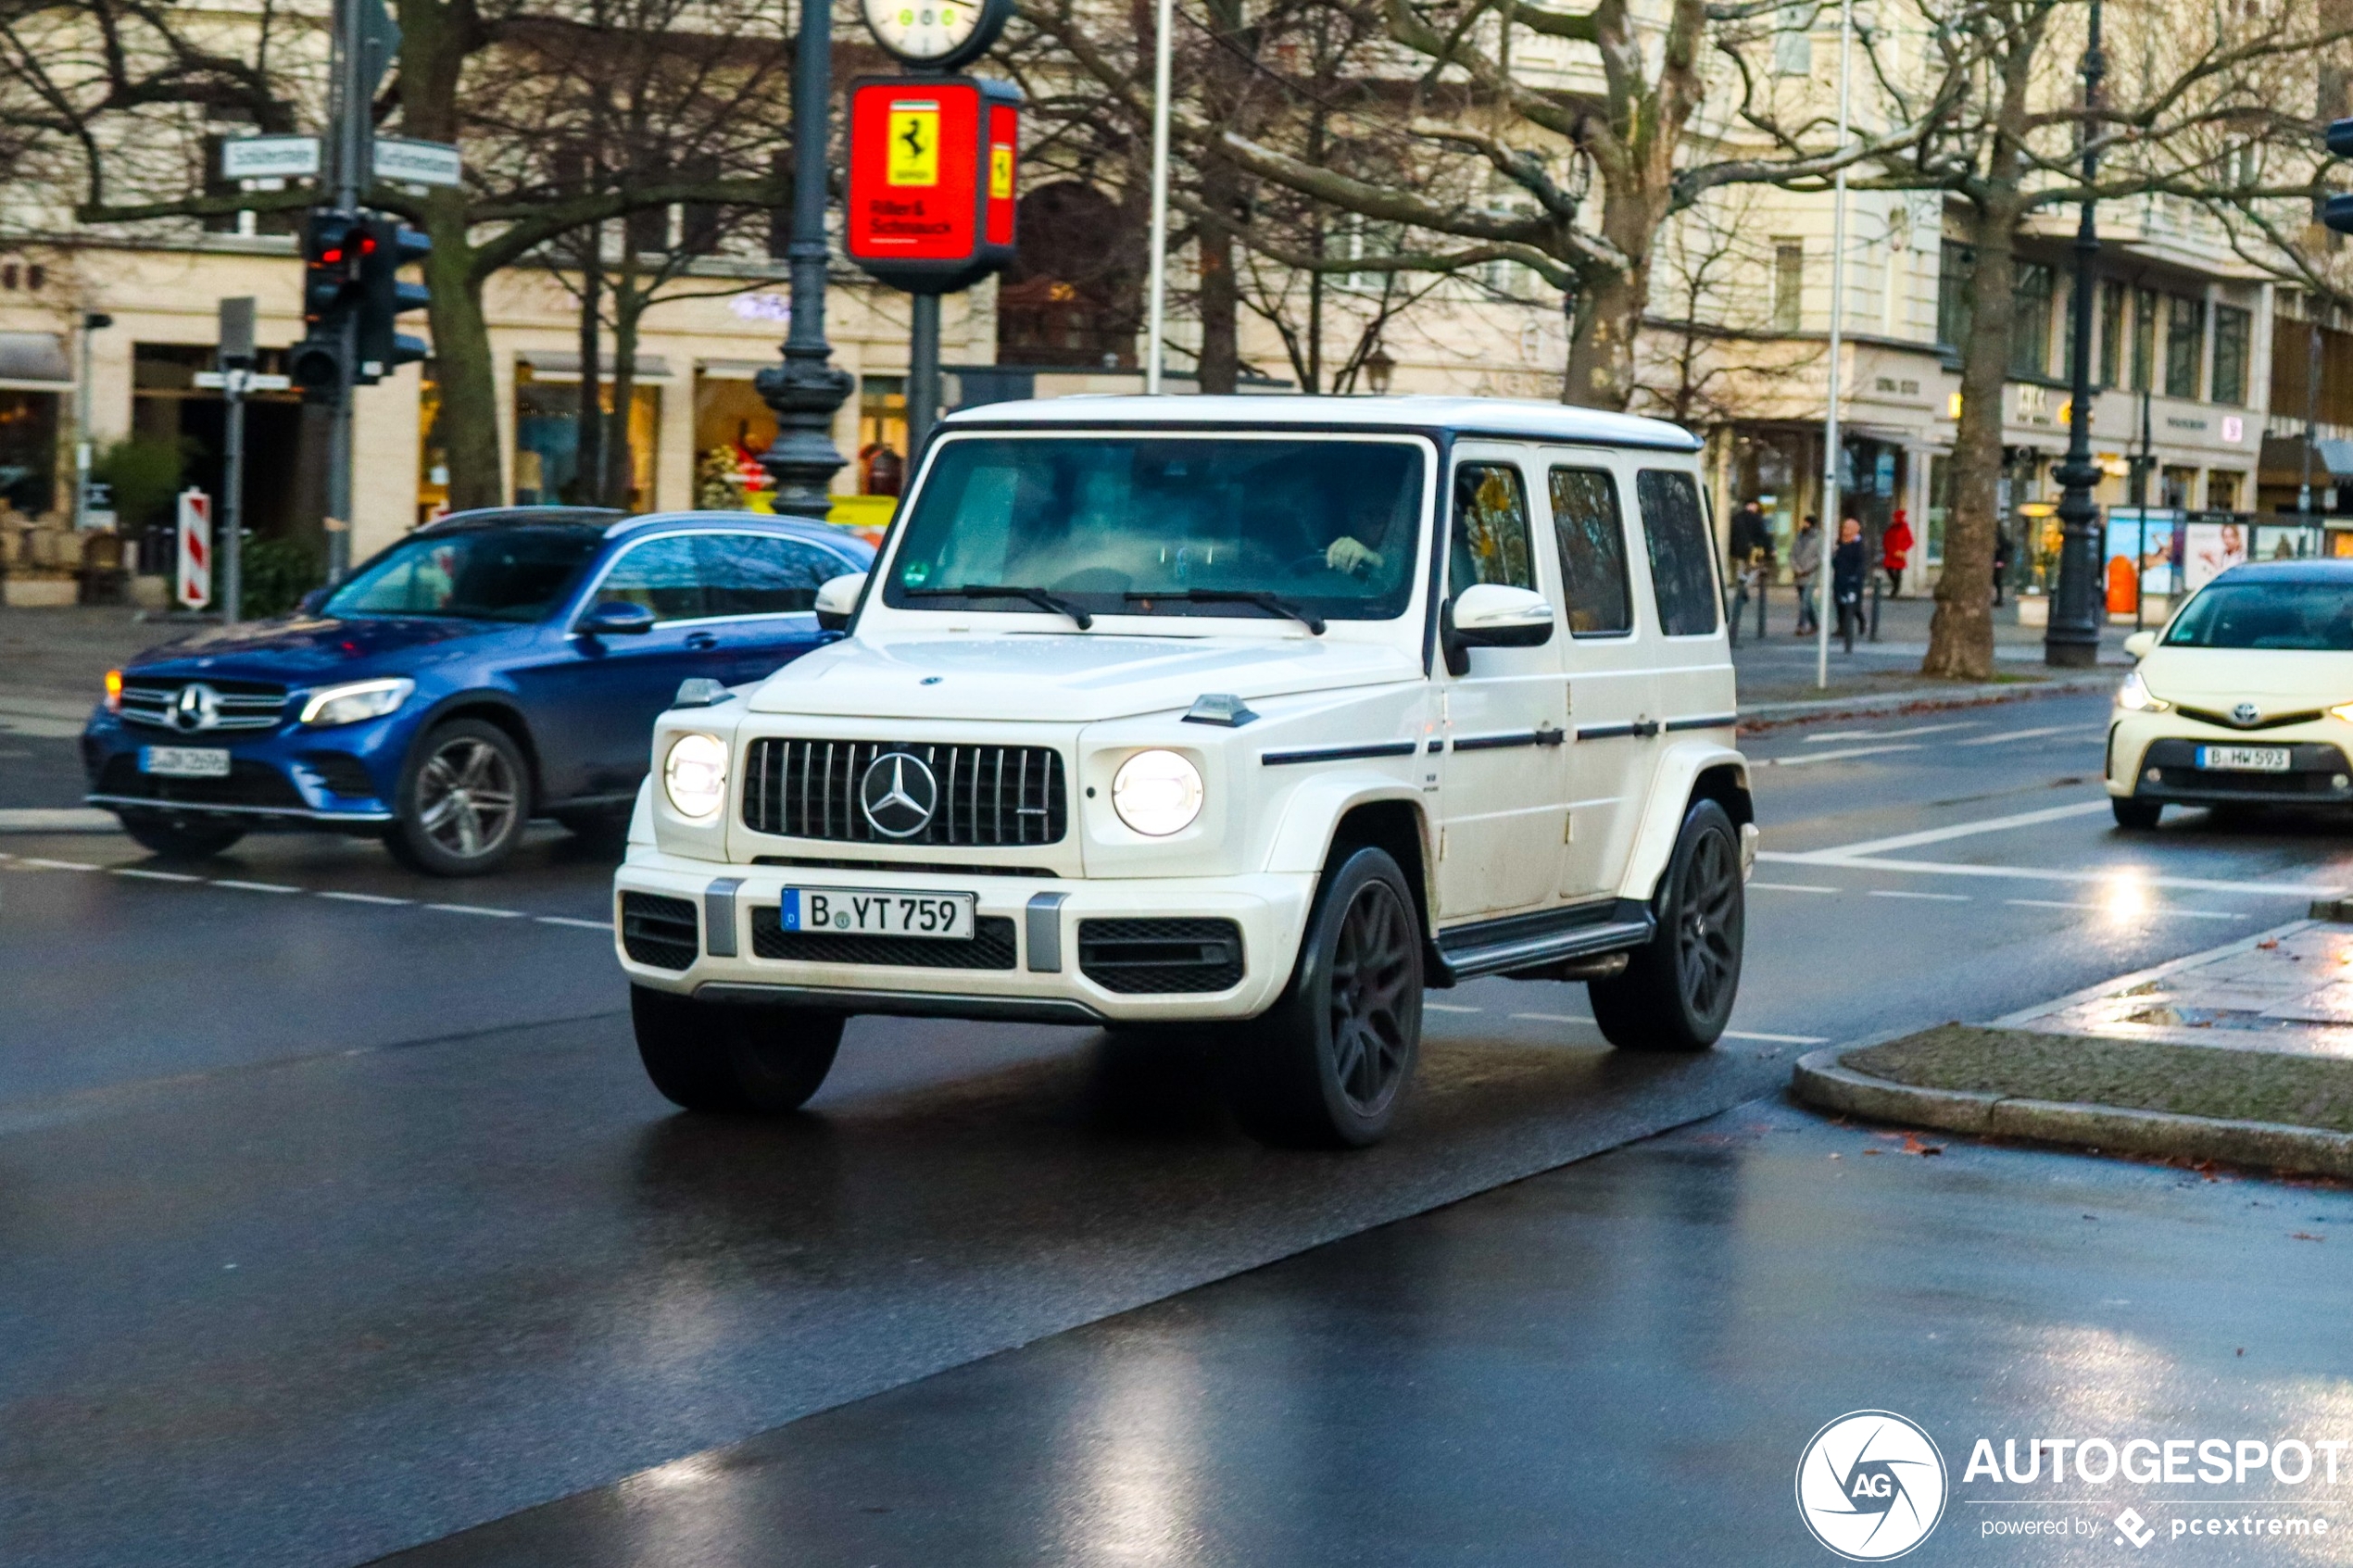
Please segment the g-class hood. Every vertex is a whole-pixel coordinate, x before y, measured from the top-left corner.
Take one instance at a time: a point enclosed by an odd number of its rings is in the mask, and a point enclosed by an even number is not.
[[[1088,722],[1188,707],[1205,693],[1229,693],[1250,699],[1418,679],[1420,663],[1394,647],[1312,637],[1145,637],[1098,633],[1016,634],[845,641],[811,653],[771,676],[749,699],[751,712],[884,718]]]

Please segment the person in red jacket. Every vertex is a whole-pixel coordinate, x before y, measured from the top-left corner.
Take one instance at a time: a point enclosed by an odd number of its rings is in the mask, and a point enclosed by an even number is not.
[[[1900,596],[1902,576],[1914,538],[1902,508],[1897,508],[1882,536],[1882,568],[1888,575],[1890,597]]]

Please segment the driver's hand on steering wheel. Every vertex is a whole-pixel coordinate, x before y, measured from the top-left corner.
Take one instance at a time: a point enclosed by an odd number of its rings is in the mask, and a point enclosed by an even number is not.
[[[1382,555],[1361,543],[1353,536],[1341,535],[1331,544],[1325,555],[1326,565],[1330,569],[1357,575],[1381,568],[1385,562]]]

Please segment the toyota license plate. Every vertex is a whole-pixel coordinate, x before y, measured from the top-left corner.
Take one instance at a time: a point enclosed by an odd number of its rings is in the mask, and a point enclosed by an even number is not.
[[[140,771],[148,775],[182,778],[227,778],[231,771],[231,752],[224,748],[157,746],[142,747],[140,755]]]
[[[2287,747],[2256,746],[2202,746],[2196,751],[2196,767],[2203,770],[2286,772],[2291,768],[2291,752]]]
[[[847,889],[784,889],[780,900],[779,922],[785,931],[969,940],[975,935],[976,895],[969,893],[938,894]]]

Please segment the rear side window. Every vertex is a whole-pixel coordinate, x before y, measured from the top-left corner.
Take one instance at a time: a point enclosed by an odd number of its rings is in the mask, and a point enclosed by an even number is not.
[[[1549,471],[1548,485],[1555,537],[1561,559],[1568,627],[1576,636],[1617,634],[1631,631],[1633,617],[1623,526],[1612,476],[1602,470],[1555,467]]]
[[[660,536],[628,549],[608,574],[596,595],[597,602],[617,600],[645,607],[661,621],[698,619],[708,614],[698,537],[687,534]]]
[[[1644,469],[1637,477],[1638,500],[1659,616],[1666,636],[1705,635],[1718,629],[1718,606],[1708,532],[1694,481],[1688,473]]]
[[[1535,588],[1525,493],[1517,469],[1506,464],[1466,464],[1454,472],[1453,518],[1450,558],[1450,591],[1457,595],[1469,586],[1491,583],[1530,589]]]
[[[714,616],[768,615],[811,610],[821,583],[849,570],[839,558],[812,545],[781,536],[715,533],[698,540],[703,560],[707,614]]]

